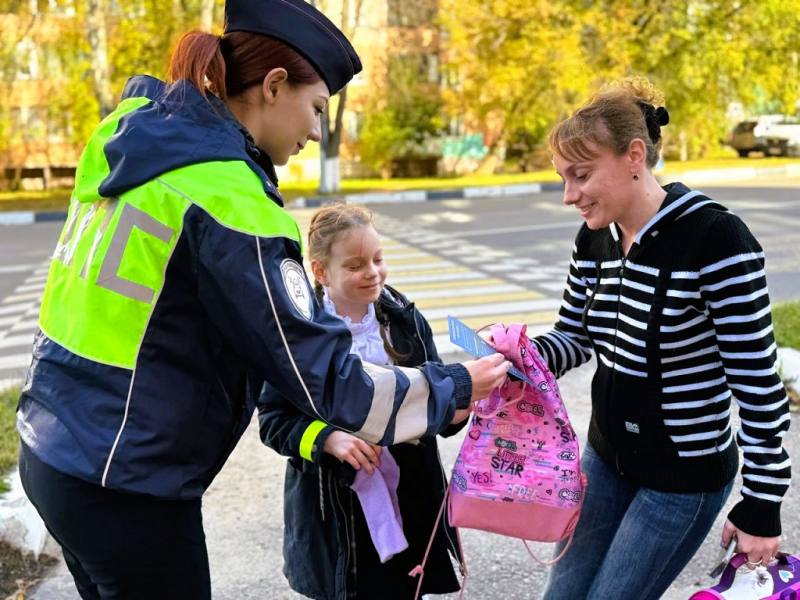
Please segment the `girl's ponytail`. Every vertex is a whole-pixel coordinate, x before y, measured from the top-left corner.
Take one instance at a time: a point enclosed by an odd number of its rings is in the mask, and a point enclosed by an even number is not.
[[[221,37],[210,33],[195,30],[184,34],[178,42],[171,56],[169,67],[169,79],[171,83],[181,79],[189,80],[205,97],[207,89],[222,99],[226,99],[226,66],[220,46]]]
[[[314,283],[314,293],[318,303],[320,307],[323,305],[324,293],[324,289],[322,285],[319,281],[315,280]]]
[[[380,335],[385,351],[394,364],[398,365],[411,356],[411,352],[407,353],[401,353],[394,348],[389,337],[389,319],[382,310],[380,296],[374,303],[374,307],[377,319],[380,325],[379,330]]]

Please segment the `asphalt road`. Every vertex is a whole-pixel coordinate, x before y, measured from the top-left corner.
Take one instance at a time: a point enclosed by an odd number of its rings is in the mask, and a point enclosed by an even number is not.
[[[535,258],[545,266],[565,266],[568,262],[575,235],[581,222],[576,210],[563,205],[560,192],[547,192],[539,195],[504,198],[481,198],[424,203],[415,205],[382,205],[377,209],[380,215],[394,219],[397,226],[391,230],[393,235],[413,243],[415,238],[422,240],[415,244],[422,248],[430,247],[423,239],[430,230],[448,236],[453,247],[479,246],[510,253],[516,258]],[[765,250],[770,291],[773,302],[800,298],[800,181],[791,179],[732,187],[702,187],[704,192],[740,216],[750,228]],[[491,255],[486,264],[491,265]]]
[[[549,323],[562,288],[573,239],[581,221],[575,211],[563,206],[558,192],[509,198],[481,198],[413,204],[389,204],[373,206],[392,252],[389,266],[399,287],[421,303],[425,312],[439,320],[448,310],[488,322],[505,313],[512,321],[523,304],[539,303],[540,309],[523,311],[527,322]],[[252,427],[204,498],[204,510],[215,599],[279,599],[300,598],[288,589],[281,573],[282,499],[283,459],[262,447]],[[704,191],[742,216],[766,250],[768,278],[773,300],[800,299],[800,181],[787,180],[747,186],[708,188]],[[61,225],[45,223],[18,227],[0,227],[0,383],[11,376],[2,372],[4,353],[23,358],[30,345],[13,345],[32,333],[46,260],[50,255]],[[515,599],[539,598],[547,570],[530,560],[520,541],[467,530],[463,538],[470,571],[466,598]],[[701,586],[713,583],[704,575],[718,554],[717,537],[726,508],[702,549],[664,597],[668,600],[684,599]],[[584,440],[589,416],[588,391],[592,368],[588,366],[568,374],[560,383],[575,427]],[[784,548],[800,553],[800,493],[795,485],[784,503]],[[28,597],[43,600],[74,599],[78,597],[63,566]],[[457,438],[444,441],[442,455],[447,466],[452,463],[461,441]],[[792,455],[800,456],[797,414],[786,442]],[[492,280],[482,293],[473,286],[478,279]],[[309,211],[297,213],[301,222],[308,219]],[[738,483],[728,506],[738,499]],[[547,546],[538,546],[540,556],[547,556]]]

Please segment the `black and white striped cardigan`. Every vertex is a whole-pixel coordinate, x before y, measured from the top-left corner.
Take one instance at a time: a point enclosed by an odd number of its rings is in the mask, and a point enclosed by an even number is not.
[[[578,233],[558,321],[551,331],[533,340],[558,376],[588,360],[594,351],[599,362],[592,386],[592,417],[588,439],[598,453],[625,476],[655,490],[689,493],[719,489],[734,477],[739,464],[731,423],[731,398],[737,401],[742,425],[737,438],[744,455],[742,498],[728,516],[742,530],[753,535],[772,536],[780,534],[780,504],[790,482],[790,460],[781,442],[790,425],[787,396],[775,368],[776,355],[762,249],[741,220],[718,204],[680,184],[670,184],[662,208],[639,233],[627,256],[623,255],[616,224],[594,232],[584,225]]]

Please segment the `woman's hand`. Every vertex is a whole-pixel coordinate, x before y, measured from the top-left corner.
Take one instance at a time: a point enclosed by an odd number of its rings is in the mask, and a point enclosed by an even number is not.
[[[342,431],[336,430],[327,437],[323,450],[341,461],[346,462],[357,471],[364,467],[369,475],[380,465],[379,457],[382,447],[370,444],[352,435]]]
[[[753,568],[760,565],[768,566],[771,560],[776,556],[779,551],[780,543],[780,536],[776,537],[761,537],[748,534],[740,529],[737,528],[727,519],[723,527],[722,542],[723,547],[727,547],[733,535],[737,538],[736,551],[747,554],[747,566]]]
[[[475,360],[465,361],[463,365],[468,371],[472,380],[472,401],[480,400],[487,397],[490,393],[492,389],[502,384],[505,379],[511,363],[505,359],[502,354],[497,353]]]

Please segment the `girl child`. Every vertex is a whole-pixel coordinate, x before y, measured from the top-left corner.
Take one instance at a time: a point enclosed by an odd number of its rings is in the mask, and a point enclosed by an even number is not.
[[[447,485],[434,435],[422,438],[418,444],[402,443],[382,449],[300,412],[275,389],[267,385],[262,394],[259,415],[263,443],[289,458],[286,471],[284,505],[284,572],[293,590],[315,599],[363,598],[412,599],[418,582],[408,573],[421,562]],[[369,212],[358,206],[338,204],[321,208],[311,220],[308,247],[317,298],[326,311],[344,321],[352,335],[352,349],[363,361],[378,365],[418,366],[427,361],[439,361],[429,324],[418,310],[401,293],[384,284],[387,274],[380,241]],[[377,478],[391,461],[399,466],[399,520],[409,547],[382,562],[369,531],[377,527],[373,515],[362,510],[361,498],[351,488],[358,471],[366,471],[358,478]],[[449,555],[458,559],[455,532],[443,521],[433,541],[421,593],[432,594],[450,593],[459,589]],[[465,422],[445,430],[442,435],[454,435]],[[383,506],[380,515],[392,512],[391,506]],[[335,400],[346,404],[346,396]]]

